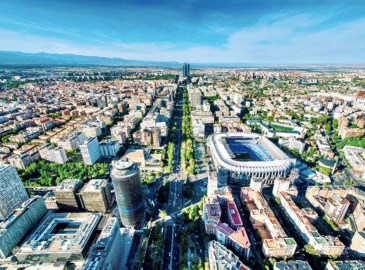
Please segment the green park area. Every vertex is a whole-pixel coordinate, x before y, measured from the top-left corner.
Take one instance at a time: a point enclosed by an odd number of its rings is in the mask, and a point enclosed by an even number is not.
[[[39,187],[40,186],[54,186],[59,184],[65,179],[89,179],[103,177],[107,174],[109,166],[107,163],[97,163],[91,166],[86,165],[82,163],[73,163],[69,162],[62,164],[53,163],[42,160],[42,161],[35,162],[33,163],[23,170],[19,171],[20,175],[25,186]]]

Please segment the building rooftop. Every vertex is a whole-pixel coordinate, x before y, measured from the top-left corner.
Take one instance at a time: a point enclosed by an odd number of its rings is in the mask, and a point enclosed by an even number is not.
[[[106,266],[105,261],[109,255],[111,249],[113,245],[113,242],[117,232],[115,227],[117,227],[117,230],[120,230],[120,224],[116,218],[109,218],[104,226],[102,231],[97,241],[93,246],[85,264],[83,267],[84,270],[101,269]]]
[[[78,179],[65,179],[56,187],[56,191],[58,192],[67,191],[75,191],[75,190],[78,186],[82,184],[82,180]]]
[[[113,164],[112,175],[114,175],[117,177],[126,177],[130,175],[133,175],[139,171],[138,167],[135,163],[127,161],[121,160],[117,160],[119,161],[113,161]]]
[[[217,229],[223,233],[227,235],[229,235],[235,232],[234,230],[230,228],[227,224],[223,223],[219,223]]]
[[[291,215],[296,215],[298,219],[305,226],[307,230],[313,237],[317,243],[322,244],[326,243],[329,246],[335,246],[344,247],[344,244],[337,238],[332,237],[327,235],[328,236],[325,236],[321,235],[312,223],[311,223],[306,214],[303,210],[298,207],[289,194],[285,192],[281,192],[280,195],[286,202],[288,204],[288,208],[292,208],[291,209],[287,209],[290,211]]]
[[[81,192],[92,192],[99,191],[103,188],[108,184],[108,181],[105,179],[92,179],[87,183],[86,183],[80,191]]]
[[[80,135],[82,132],[80,132],[74,131],[76,132],[71,132],[63,135],[63,136],[60,137],[60,140],[69,140],[75,137]]]
[[[206,212],[210,220],[214,219],[215,221],[219,222],[219,221],[221,217],[221,210],[220,206],[218,202],[213,202],[205,204]]]
[[[233,225],[238,226],[242,226],[242,221],[240,216],[238,212],[238,210],[236,204],[232,201],[231,201],[227,203],[227,208],[229,212],[229,216],[230,216],[233,223]]]
[[[243,227],[232,233],[228,236],[236,243],[240,245],[244,248],[250,248],[251,245],[246,232],[244,228]]]
[[[287,245],[291,245],[296,244],[295,240],[292,238],[284,238],[284,240]]]
[[[208,249],[209,255],[209,261],[210,269],[213,270],[249,270],[251,269],[246,266],[245,266],[233,252],[228,249],[223,245],[216,241],[211,241],[210,240]]]
[[[332,159],[321,159],[318,161],[321,165],[332,168],[336,165],[336,161]]]
[[[260,192],[255,191],[248,187],[244,187],[240,189],[242,194],[248,194],[246,199],[248,207],[250,211],[250,214],[253,219],[257,219],[263,221],[258,223],[259,224],[263,222],[271,226],[262,226],[260,225],[255,226],[259,231],[260,235],[263,239],[282,238],[286,238],[287,236],[281,225],[272,211],[267,202]]]
[[[101,145],[112,145],[119,144],[118,140],[112,140],[108,139],[110,140],[104,140],[99,143]]]
[[[28,238],[16,255],[37,255],[42,256],[48,254],[81,254],[85,248],[89,240],[101,217],[101,214],[91,213],[55,213],[51,212],[44,218],[33,233]]]
[[[44,263],[36,265],[26,264],[2,264],[0,268],[0,269],[13,270],[23,269],[24,270],[61,270],[65,269],[65,266],[66,262],[60,263],[62,262],[59,262],[55,263]]]
[[[274,267],[275,269],[284,270],[313,270],[307,261],[298,260],[294,260],[292,261],[284,261],[276,262]]]
[[[42,199],[43,198],[39,196],[36,196],[29,198],[27,201],[23,202],[21,206],[14,211],[14,213],[5,220],[1,222],[0,223],[0,235],[12,224],[22,215],[32,206],[32,204],[38,200]]]
[[[98,139],[95,137],[90,137],[86,138],[86,139],[83,144],[84,145],[86,145],[95,139]]]
[[[115,162],[114,165],[116,169],[121,170],[126,170],[132,167],[133,166],[133,162],[123,161],[124,160],[119,160]]]
[[[0,164],[0,173],[4,170],[11,166],[12,165],[6,164]]]
[[[330,261],[329,264],[336,270],[361,270],[365,269],[365,261],[355,260],[351,260],[347,261]]]

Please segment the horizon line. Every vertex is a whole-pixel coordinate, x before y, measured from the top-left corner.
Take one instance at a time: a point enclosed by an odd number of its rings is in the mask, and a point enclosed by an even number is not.
[[[203,65],[207,66],[212,65],[225,65],[225,68],[228,68],[229,65],[261,65],[276,66],[274,65],[281,66],[308,66],[319,65],[326,66],[326,65],[330,66],[345,65],[356,66],[360,66],[364,65],[365,67],[365,63],[338,63],[340,62],[335,63],[317,62],[310,63],[288,62],[275,63],[265,62],[205,62],[194,62],[186,61],[166,60],[168,61],[162,60],[154,60],[132,59],[126,58],[115,56],[116,57],[85,54],[81,54],[69,53],[66,52],[62,53],[58,53],[42,51],[36,52],[28,52],[16,50],[0,50],[0,53],[14,53],[29,54],[34,55],[41,54],[56,55],[60,56],[67,55],[79,57],[92,57],[106,59],[110,59],[130,61],[153,62],[160,63],[181,64],[188,63],[191,65]],[[10,65],[32,65],[30,64],[0,64],[5,66]],[[97,66],[112,66],[110,65],[94,64]],[[48,64],[51,65],[56,65],[54,64]],[[39,65],[38,63],[34,65]],[[81,65],[86,65],[85,63]]]

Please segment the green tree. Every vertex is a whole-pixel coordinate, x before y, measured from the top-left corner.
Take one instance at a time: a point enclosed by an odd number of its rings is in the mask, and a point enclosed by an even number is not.
[[[274,258],[269,258],[268,260],[272,267],[273,266],[274,266],[276,262],[276,259]]]
[[[165,219],[168,215],[166,211],[165,210],[161,210],[160,208],[159,213],[159,217],[163,219]]]
[[[336,130],[338,127],[338,120],[337,119],[333,119],[333,125]]]
[[[171,141],[168,145],[167,156],[167,163],[166,172],[171,173],[171,170],[173,166],[174,158],[175,148],[175,144],[172,142]]]
[[[311,255],[318,256],[320,255],[319,252],[314,249],[312,245],[308,244],[307,243],[304,247],[306,253],[310,254]]]

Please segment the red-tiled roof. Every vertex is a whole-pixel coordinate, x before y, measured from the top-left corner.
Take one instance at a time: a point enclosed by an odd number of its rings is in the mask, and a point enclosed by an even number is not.
[[[230,239],[237,243],[243,248],[250,248],[250,242],[247,235],[245,230],[244,228],[240,228],[240,229],[233,233],[228,237],[232,238]]]
[[[218,227],[218,230],[227,235],[227,236],[231,234],[232,233],[234,233],[234,230],[230,228],[227,224],[221,223],[219,223],[217,229]]]
[[[242,226],[242,221],[237,208],[235,203],[233,202],[228,202],[227,206],[228,210],[228,214],[231,218],[233,225],[238,226]]]

